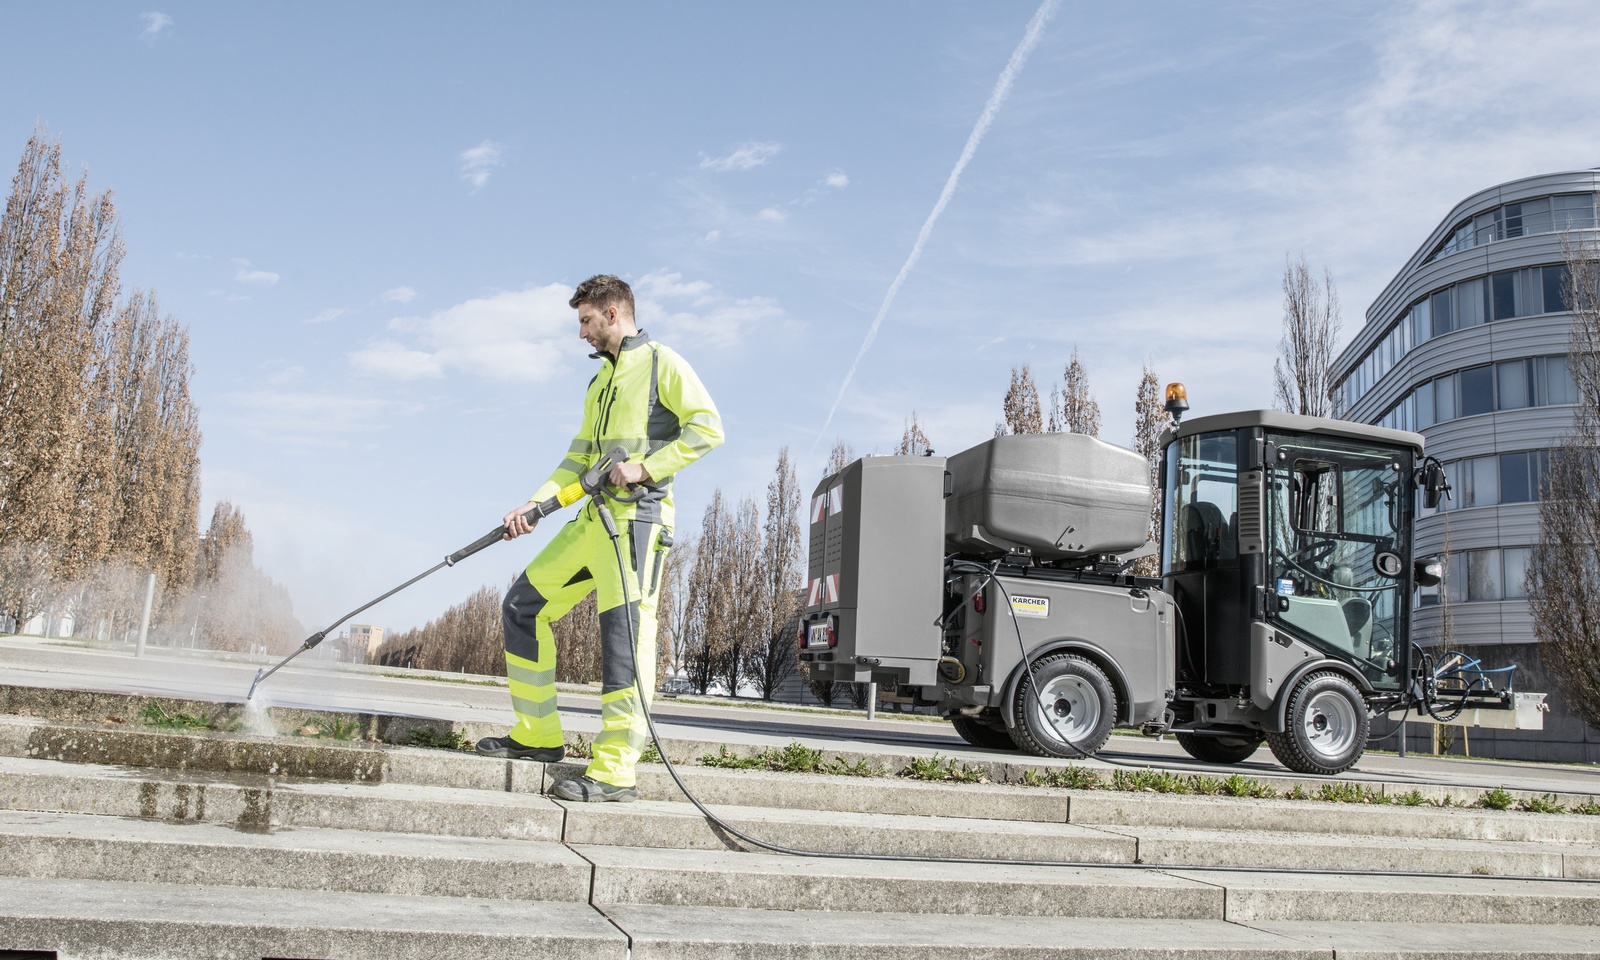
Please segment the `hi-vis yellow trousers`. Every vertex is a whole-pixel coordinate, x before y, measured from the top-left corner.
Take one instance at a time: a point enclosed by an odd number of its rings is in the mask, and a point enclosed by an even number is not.
[[[635,785],[634,767],[650,737],[636,687],[628,618],[633,620],[642,689],[648,703],[655,686],[657,603],[663,569],[673,538],[664,525],[632,518],[618,518],[619,541],[630,603],[624,606],[623,583],[612,544],[590,503],[575,520],[568,522],[528,566],[507,594],[503,604],[505,651],[511,699],[518,721],[509,733],[514,742],[527,747],[562,746],[563,734],[556,706],[556,649],[551,625],[592,591],[597,591],[602,662],[601,732],[594,741],[587,776],[621,788]]]

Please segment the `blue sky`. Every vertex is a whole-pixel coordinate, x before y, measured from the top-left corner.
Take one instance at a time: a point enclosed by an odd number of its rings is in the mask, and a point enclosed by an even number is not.
[[[124,286],[150,288],[189,327],[202,422],[205,509],[223,497],[241,506],[255,535],[258,562],[289,588],[308,628],[329,620],[476,537],[534,489],[565,450],[592,367],[565,301],[572,284],[601,271],[635,282],[646,328],[690,358],[721,405],[730,440],[679,483],[680,526],[694,527],[712,490],[760,496],[779,446],[791,447],[810,486],[837,436],[862,453],[890,450],[914,409],[940,452],[955,452],[991,434],[1012,364],[1028,361],[1046,391],[1076,344],[1106,416],[1105,439],[1128,443],[1140,366],[1188,384],[1196,413],[1267,405],[1281,313],[1280,278],[1286,254],[1332,270],[1352,336],[1367,305],[1448,209],[1471,192],[1513,177],[1600,165],[1600,6],[1592,3],[1064,3],[1044,25],[822,435],[842,379],[1038,7],[1037,3],[234,4],[142,2],[0,5],[0,161],[10,164],[41,122],[95,187],[114,190],[125,226]],[[544,541],[543,531],[435,576],[370,615],[391,629],[419,624],[484,583],[504,584]]]

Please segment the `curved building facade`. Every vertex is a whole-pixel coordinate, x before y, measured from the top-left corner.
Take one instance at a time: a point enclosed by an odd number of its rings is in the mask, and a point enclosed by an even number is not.
[[[1599,168],[1525,178],[1491,187],[1464,200],[1438,225],[1368,309],[1365,326],[1334,363],[1335,406],[1348,419],[1423,432],[1429,453],[1444,462],[1454,494],[1438,511],[1418,510],[1417,553],[1447,556],[1447,584],[1415,597],[1414,633],[1419,642],[1466,650],[1493,667],[1518,662],[1516,688],[1550,692],[1551,708],[1544,732],[1473,731],[1468,734],[1473,755],[1600,762],[1600,734],[1565,711],[1543,668],[1523,585],[1530,549],[1539,540],[1539,498],[1549,450],[1570,430],[1577,396],[1566,361],[1571,317],[1563,298],[1563,233],[1596,239]]]

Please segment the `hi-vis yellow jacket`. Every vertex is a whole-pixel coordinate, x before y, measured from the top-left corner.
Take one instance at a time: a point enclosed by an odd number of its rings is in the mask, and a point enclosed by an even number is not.
[[[672,475],[724,442],[721,419],[713,401],[688,363],[672,349],[653,341],[643,330],[623,340],[617,359],[601,353],[603,365],[587,389],[582,424],[565,457],[531,500],[542,501],[577,479],[601,454],[621,445],[629,451],[632,463],[642,459],[650,477],[644,499],[637,504],[609,503],[615,517],[673,526]]]

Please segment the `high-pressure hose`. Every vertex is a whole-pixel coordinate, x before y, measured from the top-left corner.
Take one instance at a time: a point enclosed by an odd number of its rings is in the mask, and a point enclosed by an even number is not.
[[[638,639],[633,617],[626,564],[622,554],[616,524],[603,499],[609,491],[596,491],[595,502],[599,516],[613,547],[622,588],[624,609],[630,637],[630,654],[635,675],[634,686],[652,740],[664,766],[677,787],[710,824],[750,846],[786,855],[823,859],[1017,866],[1118,869],[1123,870],[1181,870],[1197,872],[1260,873],[1262,868],[1244,866],[1049,860],[1036,860],[823,851],[789,847],[753,837],[719,817],[689,789],[670,758],[655,725],[643,684],[638,655]],[[1271,871],[1289,874],[1437,878],[1438,874],[1416,871],[1344,870],[1295,867],[1281,867]],[[1600,878],[1560,878],[1565,882],[1600,883]],[[1499,875],[1495,879],[1554,879],[1547,877]]]

